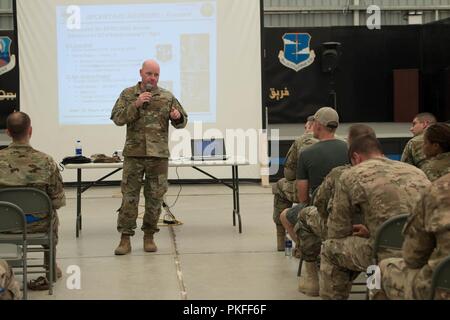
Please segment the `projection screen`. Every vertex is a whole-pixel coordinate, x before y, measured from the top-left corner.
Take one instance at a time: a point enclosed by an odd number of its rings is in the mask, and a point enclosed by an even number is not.
[[[171,149],[177,149],[176,156],[188,156],[190,151],[189,137],[195,138],[221,135],[227,140],[227,131],[252,133],[262,128],[261,101],[261,35],[260,0],[147,1],[89,0],[16,0],[20,61],[21,110],[31,115],[33,129],[32,146],[53,156],[56,161],[74,154],[75,140],[81,140],[84,155],[89,156],[96,153],[111,155],[114,151],[123,149],[126,134],[125,127],[117,127],[109,120],[113,106],[123,88],[134,86],[140,80],[139,70],[143,61],[150,58],[156,59],[161,65],[160,86],[173,92],[189,115],[189,124],[182,134],[171,128]],[[255,163],[240,170],[241,178],[260,178],[259,165]],[[202,177],[187,167],[178,171],[180,179],[194,179]],[[251,142],[248,138],[245,151],[232,148],[227,150],[228,154],[249,156]],[[230,177],[230,168],[217,168],[212,171],[220,177]],[[66,169],[62,174],[65,182],[75,181],[75,172]],[[83,179],[92,180],[104,173],[85,170]],[[111,180],[120,180],[120,174],[116,174]],[[172,168],[169,178],[176,177]]]

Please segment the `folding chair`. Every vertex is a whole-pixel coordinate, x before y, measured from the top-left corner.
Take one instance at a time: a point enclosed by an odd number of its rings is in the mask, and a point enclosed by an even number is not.
[[[36,188],[7,188],[3,189],[0,189],[0,201],[5,201],[13,203],[23,210],[25,216],[32,214],[42,214],[48,227],[43,233],[30,233],[29,228],[28,231],[27,240],[28,252],[44,252],[44,263],[41,265],[28,265],[28,268],[44,268],[49,284],[49,294],[53,295],[53,282],[56,268],[55,249],[55,239],[53,231],[53,211],[51,201],[46,193]],[[22,235],[0,235],[0,240],[6,238],[19,237]],[[28,273],[44,273],[41,271],[28,271]],[[48,259],[45,259],[45,253],[48,253]]]
[[[381,225],[377,231],[374,241],[373,250],[373,264],[378,266],[378,255],[381,248],[399,250],[401,250],[404,241],[403,230],[405,224],[410,214],[400,214],[400,215],[392,217],[386,221]]]
[[[430,299],[433,300],[435,299],[436,291],[437,289],[444,290],[448,292],[450,292],[450,256],[449,256],[443,260],[437,267],[433,273],[432,277],[431,290],[431,294]]]
[[[11,267],[22,267],[23,293],[23,299],[27,300],[27,228],[25,215],[19,207],[11,203],[0,201],[0,232],[20,232],[20,234],[14,235],[8,239],[8,237],[0,235],[0,258],[6,260]],[[14,250],[9,250],[12,246]]]

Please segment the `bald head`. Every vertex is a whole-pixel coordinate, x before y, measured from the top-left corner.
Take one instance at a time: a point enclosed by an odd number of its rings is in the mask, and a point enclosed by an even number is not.
[[[26,113],[22,112],[14,112],[8,116],[7,121],[7,132],[11,137],[15,141],[20,140],[29,139],[31,132],[31,122],[30,118]]]
[[[141,87],[144,91],[147,86],[147,84],[151,84],[152,87],[157,87],[158,81],[159,81],[160,69],[159,63],[152,59],[150,59],[143,62],[142,67],[140,71],[141,78],[142,80]]]
[[[147,59],[149,60],[145,60],[142,65],[142,69],[143,69],[147,67],[160,69],[159,63],[156,60],[152,59]]]

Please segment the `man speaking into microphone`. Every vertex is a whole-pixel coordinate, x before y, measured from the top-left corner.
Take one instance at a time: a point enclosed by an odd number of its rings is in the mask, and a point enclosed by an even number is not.
[[[163,197],[167,191],[168,185],[167,181],[169,152],[168,143],[169,121],[175,128],[180,129],[186,126],[188,116],[176,98],[168,90],[158,87],[160,72],[160,65],[154,60],[145,60],[140,71],[141,81],[136,85],[122,91],[112,110],[111,119],[118,126],[127,126],[127,132],[125,146],[123,150],[124,159],[122,183],[121,182],[122,204],[118,211],[117,229],[121,235],[120,245],[115,250],[115,255],[124,255],[131,252],[130,237],[135,234],[141,185],[144,180],[145,211],[142,228],[144,235],[143,249],[147,252],[156,252],[157,248],[154,239],[154,234],[158,232],[157,224],[160,216]]]

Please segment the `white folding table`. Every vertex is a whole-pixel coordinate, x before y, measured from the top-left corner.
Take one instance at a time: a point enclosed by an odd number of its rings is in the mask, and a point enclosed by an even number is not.
[[[214,180],[232,189],[233,193],[233,226],[236,226],[236,216],[238,219],[239,233],[242,233],[242,225],[240,212],[239,189],[239,185],[238,166],[249,165],[249,163],[245,158],[237,157],[224,160],[195,161],[188,159],[169,159],[169,167],[191,167]],[[123,169],[123,162],[118,163],[99,163],[77,164],[68,164],[63,167],[66,169],[77,169],[77,199],[76,222],[76,237],[79,237],[79,234],[82,228],[82,218],[81,205],[82,193],[107,178]],[[227,166],[232,168],[232,185],[221,179],[216,177],[200,168],[211,167],[218,167],[221,166]],[[83,182],[82,177],[82,171],[89,169],[112,169],[112,171],[106,175],[92,182]]]

